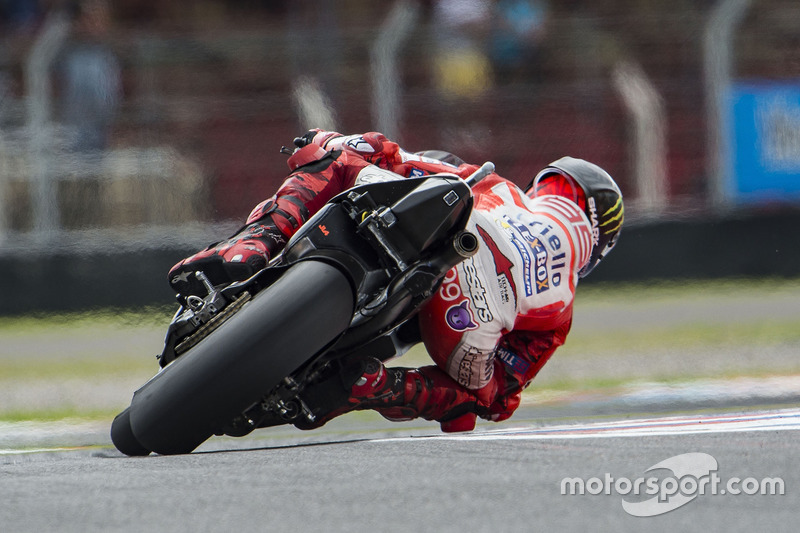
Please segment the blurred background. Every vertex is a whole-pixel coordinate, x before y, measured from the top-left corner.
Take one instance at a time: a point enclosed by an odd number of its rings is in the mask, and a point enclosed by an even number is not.
[[[164,274],[180,258],[235,231],[255,204],[272,194],[288,172],[279,148],[312,126],[345,132],[382,131],[409,150],[444,149],[473,162],[494,161],[500,174],[523,186],[548,162],[567,154],[599,163],[619,182],[626,198],[627,224],[618,248],[587,282],[751,276],[797,276],[800,257],[795,233],[800,195],[800,6],[795,0],[444,0],[375,2],[366,0],[187,0],[179,3],[150,0],[0,0],[0,294],[0,313],[77,309],[100,305],[138,305],[172,301]]]
[[[165,274],[176,261],[237,231],[252,207],[273,193],[289,172],[279,148],[312,126],[352,133],[380,130],[411,151],[442,148],[473,162],[494,161],[500,174],[524,187],[542,166],[566,154],[587,159],[607,169],[620,184],[626,199],[626,225],[616,250],[579,286],[571,338],[542,372],[527,398],[546,409],[549,401],[585,402],[585,412],[615,412],[796,402],[800,395],[800,251],[796,229],[800,224],[800,4],[795,0],[337,0],[112,0],[0,0],[0,435],[19,443],[7,421],[93,416],[102,423],[84,442],[107,441],[107,420],[154,371],[174,302]],[[410,366],[429,362],[421,349],[399,360]],[[595,391],[609,391],[616,400],[596,401]]]

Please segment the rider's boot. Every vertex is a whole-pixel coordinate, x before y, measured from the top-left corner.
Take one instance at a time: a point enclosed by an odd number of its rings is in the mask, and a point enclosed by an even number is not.
[[[193,274],[197,271],[203,272],[213,286],[246,279],[266,266],[274,249],[283,244],[282,237],[270,226],[258,222],[249,225],[231,238],[213,245],[179,262],[170,269],[168,276],[169,284],[177,293],[187,296],[192,294],[205,296],[206,290],[201,281]]]
[[[317,415],[313,422],[301,418],[294,422],[295,426],[303,430],[319,428],[333,418],[351,411],[369,409],[368,402],[393,405],[402,403],[405,391],[404,380],[404,369],[387,368],[377,358],[369,358],[345,367],[336,375],[321,383],[306,393],[305,401],[314,406],[321,406],[325,404],[341,405],[339,407],[326,412],[324,406],[313,410]]]
[[[301,429],[313,429],[321,426],[336,416],[355,410],[376,410],[386,418],[394,421],[409,420],[419,417],[440,422],[443,432],[468,431],[474,429],[477,415],[487,412],[485,406],[494,392],[487,390],[471,391],[461,386],[435,365],[418,369],[386,367],[378,359],[369,359],[350,387],[349,395],[342,406],[312,422],[301,421],[294,424]]]
[[[459,384],[437,366],[428,366],[417,369],[403,369],[405,390],[402,403],[398,405],[388,405],[382,406],[373,404],[370,408],[374,409],[390,420],[400,421],[421,418],[440,422],[442,431],[449,432],[470,431],[474,429],[477,416],[489,414],[486,406],[491,403],[496,391],[496,385],[492,382],[484,388],[475,391],[467,389]]]

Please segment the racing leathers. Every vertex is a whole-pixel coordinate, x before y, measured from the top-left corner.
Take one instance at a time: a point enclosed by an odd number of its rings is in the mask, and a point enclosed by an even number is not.
[[[419,417],[440,422],[444,431],[473,430],[477,416],[494,421],[507,420],[519,405],[522,392],[565,339],[571,326],[574,295],[580,269],[588,262],[592,247],[592,227],[583,210],[572,201],[555,194],[530,198],[511,182],[493,173],[473,188],[474,207],[466,228],[479,237],[478,252],[448,272],[439,289],[417,314],[421,339],[435,364],[417,369],[385,367],[377,358],[356,374],[347,403],[305,427],[316,427],[338,415],[354,409],[374,409],[389,419],[404,420]],[[190,271],[201,270],[216,284],[245,277],[259,268],[283,247],[288,238],[333,196],[353,186],[372,181],[446,172],[465,178],[478,168],[471,164],[453,165],[405,151],[378,132],[347,136],[312,129],[298,144],[306,144],[289,158],[290,175],[274,196],[257,205],[248,218],[246,226],[235,236],[175,265],[168,276],[173,287],[184,295],[192,291]]]

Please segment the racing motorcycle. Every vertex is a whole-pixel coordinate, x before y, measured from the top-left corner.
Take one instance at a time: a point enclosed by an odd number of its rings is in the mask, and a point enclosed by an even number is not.
[[[489,161],[465,180],[448,173],[359,185],[333,198],[301,227],[275,260],[246,280],[215,287],[201,271],[193,273],[206,289],[207,295],[177,296],[180,306],[169,325],[157,373],[134,393],[130,406],[115,417],[110,436],[117,449],[128,456],[189,453],[214,435],[245,436],[254,430],[284,424],[308,426],[345,403],[348,393],[338,376],[360,359],[375,357],[385,361],[403,354],[420,339],[414,334],[413,317],[420,306],[437,290],[446,272],[477,251],[478,239],[465,228],[473,206],[472,187],[495,169]]]

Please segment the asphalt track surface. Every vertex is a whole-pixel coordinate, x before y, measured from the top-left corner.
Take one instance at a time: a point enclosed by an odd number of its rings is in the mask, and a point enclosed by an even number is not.
[[[800,383],[796,369],[796,342],[767,349],[773,377],[694,382],[667,387],[648,384],[608,397],[572,393],[569,404],[521,406],[512,419],[500,424],[483,423],[470,434],[444,435],[436,424],[421,422],[392,424],[366,412],[344,416],[311,433],[285,428],[263,429],[244,439],[213,438],[189,456],[127,458],[110,446],[108,422],[48,423],[46,428],[24,422],[0,423],[0,532],[64,532],[345,531],[349,532],[598,531],[697,531],[800,532]],[[631,516],[622,502],[645,503],[651,495],[623,495],[612,482],[598,494],[561,494],[564,478],[581,478],[588,487],[593,480],[637,480],[658,475],[661,489],[680,476],[673,470],[648,468],[689,454],[711,457],[721,480],[780,478],[785,486],[783,495],[700,494],[684,491],[685,504],[671,511],[644,517]],[[798,316],[799,286],[771,295],[767,304],[760,293],[687,302],[679,299],[575,310],[582,328],[605,328],[609,321],[631,327],[714,318],[730,323]],[[679,353],[666,347],[643,364],[643,376],[664,365],[691,364],[711,360],[728,368],[740,364],[744,377],[759,354],[744,349],[733,361],[728,347],[716,353]],[[554,359],[545,371],[584,367],[593,376],[598,366],[591,359]],[[633,368],[643,355],[617,360],[616,368]],[[116,394],[128,398],[132,388],[115,383]],[[667,498],[655,510],[665,511],[680,495]]]
[[[82,531],[337,531],[360,532],[389,531],[709,531],[797,531],[800,517],[800,409],[786,406],[772,409],[717,410],[659,416],[575,417],[542,420],[538,411],[522,408],[512,420],[501,424],[483,424],[470,434],[445,435],[435,425],[382,423],[379,419],[343,417],[312,433],[287,428],[265,429],[245,439],[214,438],[190,455],[126,458],[108,446],[44,451],[6,450],[0,457],[0,530],[5,532]],[[695,496],[677,509],[647,517],[634,517],[623,508],[623,500],[639,502],[656,496],[620,494],[614,482],[658,475],[662,496],[671,491],[666,478],[683,481],[681,474],[666,469],[646,471],[659,462],[691,452],[712,456],[723,488],[732,478],[747,479],[782,478],[785,494],[700,494],[686,484],[683,496]],[[597,480],[612,479],[599,494],[561,494],[563,478],[580,478],[597,493]]]

